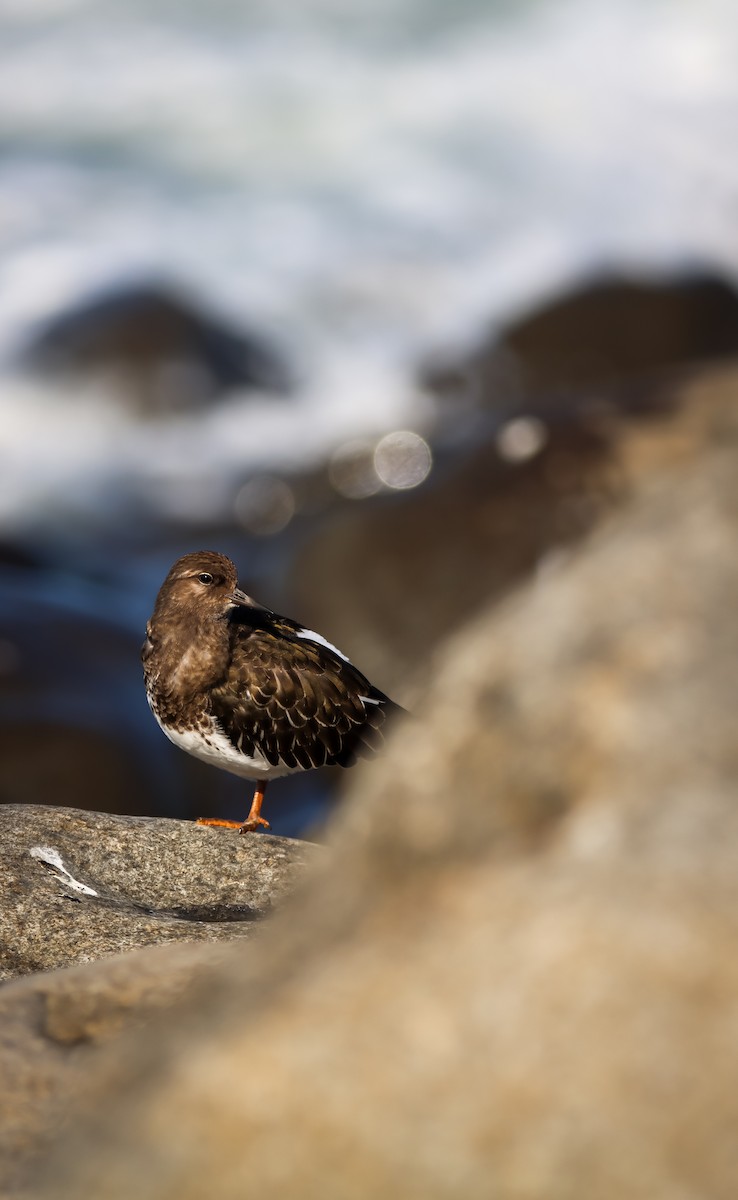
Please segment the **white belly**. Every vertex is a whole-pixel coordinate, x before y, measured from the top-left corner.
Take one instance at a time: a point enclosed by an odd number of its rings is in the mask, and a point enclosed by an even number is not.
[[[281,764],[274,766],[257,750],[254,757],[250,757],[237,750],[220,728],[215,721],[211,720],[210,727],[201,731],[189,730],[181,732],[165,728],[157,718],[158,723],[170,741],[184,751],[214,766],[240,777],[252,780],[267,780],[297,772],[303,768],[290,768]]]

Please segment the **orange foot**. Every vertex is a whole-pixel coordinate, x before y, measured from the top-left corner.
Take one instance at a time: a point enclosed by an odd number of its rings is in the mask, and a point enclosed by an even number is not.
[[[268,830],[271,828],[269,821],[260,816],[256,815],[248,818],[238,826],[239,833],[243,833],[252,831],[256,831],[260,826]]]
[[[270,823],[259,815],[247,818],[244,822],[213,818],[197,818],[195,823],[199,825],[220,827],[237,830],[240,833],[255,831],[261,827],[267,830],[271,828]]]

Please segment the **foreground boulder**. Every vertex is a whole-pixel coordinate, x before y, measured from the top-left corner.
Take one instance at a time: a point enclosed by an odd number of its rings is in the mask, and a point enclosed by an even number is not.
[[[156,945],[75,967],[26,976],[4,984],[0,991],[0,1192],[7,1197],[19,1185],[30,1164],[40,1160],[68,1110],[84,1096],[87,1078],[94,1062],[96,1074],[106,1068],[106,1060],[97,1061],[105,1047],[126,1030],[144,1025],[154,1014],[168,1008],[196,988],[205,993],[213,967],[218,963],[225,946],[213,943]],[[108,1061],[114,1071],[117,1056]]]
[[[258,835],[245,836],[174,820],[120,816],[41,806],[8,805],[0,807],[0,980],[88,961],[147,945],[176,941],[212,941],[248,937],[275,902],[297,884],[311,858],[313,848],[303,843]]]
[[[90,1072],[87,1107],[46,1162],[31,1194],[39,1200],[70,1200],[104,1190],[107,1200],[290,1198],[530,1200],[671,1200],[678,1195],[730,1200],[735,1196],[738,1060],[734,1052],[738,986],[738,822],[735,711],[738,653],[738,482],[736,409],[725,413],[717,446],[645,483],[620,517],[498,612],[486,614],[447,645],[437,661],[424,712],[397,730],[386,757],[360,772],[334,841],[335,864],[296,905],[288,903],[245,958],[233,947],[206,999],[169,1013],[164,1024],[130,1039],[111,1088],[109,1071]]]

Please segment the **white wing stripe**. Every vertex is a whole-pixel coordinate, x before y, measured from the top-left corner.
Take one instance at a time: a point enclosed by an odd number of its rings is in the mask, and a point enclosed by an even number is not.
[[[302,628],[297,631],[297,636],[302,639],[312,641],[321,645],[329,649],[338,655],[343,661],[350,662],[347,656],[340,651],[340,650],[321,635],[309,629]]]

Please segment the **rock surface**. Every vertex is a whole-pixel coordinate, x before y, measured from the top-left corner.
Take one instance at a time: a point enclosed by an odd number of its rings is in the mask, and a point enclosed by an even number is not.
[[[428,486],[399,496],[372,501],[327,521],[305,545],[292,571],[289,610],[310,627],[326,632],[384,690],[414,707],[406,689],[409,673],[424,668],[438,643],[481,610],[542,569],[551,558],[574,545],[627,502],[635,489],[651,474],[692,458],[712,443],[722,422],[729,421],[738,379],[734,367],[715,368],[674,395],[668,409],[638,416],[628,410],[584,404],[557,415],[538,410],[532,429],[541,436],[537,450],[519,460],[505,458],[504,428],[470,452],[461,462],[438,469]]]
[[[642,464],[631,451],[651,424],[657,428],[650,441],[668,448],[681,428],[698,435],[694,450],[710,439],[709,421],[701,431],[699,413],[707,380],[708,412],[721,376],[732,375],[724,360],[738,359],[738,292],[715,272],[667,278],[604,277],[587,282],[496,332],[457,362],[426,372],[429,389],[450,400],[441,419],[435,467],[426,485],[399,495],[372,498],[331,515],[307,541],[291,571],[286,607],[310,627],[326,631],[386,691],[397,692],[445,636],[535,572],[548,556],[574,543],[620,506],[639,479]],[[444,452],[444,426],[453,448]],[[460,444],[463,429],[470,429],[465,446]]]
[[[23,351],[25,366],[57,375],[68,373],[78,375],[101,369],[118,373],[134,401],[147,411],[163,413],[203,403],[232,388],[256,388],[282,394],[290,388],[290,376],[279,355],[261,335],[231,328],[223,320],[203,311],[195,301],[153,281],[110,288],[53,317]]]
[[[733,1200],[738,1167],[737,959],[738,915],[738,748],[734,719],[738,656],[738,474],[734,468],[738,429],[735,406],[725,410],[715,443],[643,483],[621,516],[498,611],[485,614],[443,649],[421,718],[399,727],[387,755],[360,772],[335,838],[335,866],[271,922],[268,933],[218,971],[207,998],[129,1040],[110,1088],[110,1068],[89,1071],[87,1111],[47,1160],[33,1200],[70,1200],[105,1189],[106,1200],[200,1200],[201,1196],[355,1200],[489,1200],[622,1200]]]
[[[392,694],[402,689],[409,673],[421,666],[444,637],[528,575],[551,548],[577,541],[612,504],[615,452],[611,432],[574,423],[546,433],[541,451],[524,462],[506,463],[493,436],[447,468],[439,470],[428,486],[404,495],[381,498],[331,516],[305,544],[291,572],[290,610],[312,629],[325,630],[382,689]]]
[[[675,277],[641,278],[614,275],[595,278],[554,299],[487,338],[476,350],[456,363],[437,364],[424,371],[426,386],[440,394],[457,400],[465,394],[477,404],[500,410],[541,400],[550,407],[577,394],[601,397],[617,387],[616,399],[626,394],[629,386],[650,391],[696,365],[738,355],[738,294],[732,285],[715,273],[693,273]]]
[[[101,1049],[129,1028],[142,1026],[154,1013],[167,1008],[196,987],[206,990],[210,972],[222,957],[224,945],[176,944],[146,948],[76,967],[32,975],[6,983],[0,990],[0,1192],[4,1197],[16,1187],[30,1162],[37,1162],[62,1125],[64,1116],[84,1094],[87,1076],[93,1062],[98,1073],[102,1066],[96,1061]],[[108,1086],[115,1086],[112,1073]]]
[[[177,941],[217,941],[250,936],[262,916],[297,883],[315,852],[306,844],[268,836],[239,834],[166,819],[128,817],[41,806],[8,805],[0,807],[0,979],[91,961],[146,945]]]

